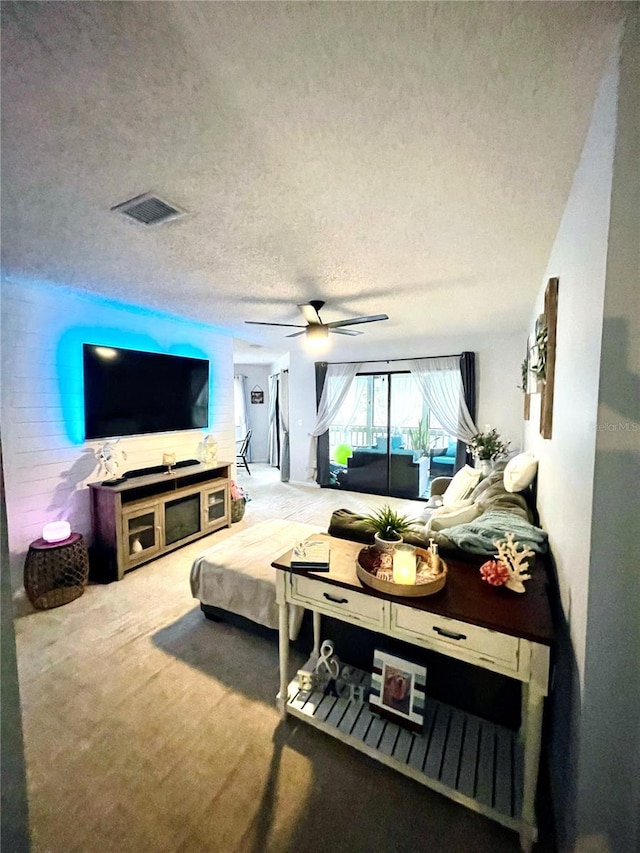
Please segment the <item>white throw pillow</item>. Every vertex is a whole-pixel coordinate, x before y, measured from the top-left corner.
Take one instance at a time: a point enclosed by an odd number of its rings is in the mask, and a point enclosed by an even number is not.
[[[464,524],[472,521],[480,515],[482,511],[480,507],[468,499],[449,507],[443,507],[435,511],[428,522],[426,532],[437,531],[460,524]]]
[[[506,491],[512,493],[521,491],[531,484],[536,475],[538,463],[537,459],[530,452],[524,452],[512,458],[507,464],[504,471],[504,486]]]
[[[453,477],[443,496],[443,506],[448,507],[468,497],[478,483],[481,477],[481,471],[465,464]]]

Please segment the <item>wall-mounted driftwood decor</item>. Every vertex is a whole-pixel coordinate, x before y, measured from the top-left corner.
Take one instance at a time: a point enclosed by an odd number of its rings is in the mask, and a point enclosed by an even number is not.
[[[544,362],[542,373],[538,373],[538,378],[542,379],[542,389],[540,419],[540,434],[545,439],[550,439],[552,435],[555,363],[556,357],[556,337],[559,278],[550,278],[545,291],[543,320],[545,333],[542,339],[544,343],[544,352],[543,356]]]
[[[524,401],[524,420],[528,421],[530,418],[530,403],[531,399],[530,378],[530,341],[528,337],[526,347],[526,354],[521,366],[522,382],[521,390],[523,391]]]

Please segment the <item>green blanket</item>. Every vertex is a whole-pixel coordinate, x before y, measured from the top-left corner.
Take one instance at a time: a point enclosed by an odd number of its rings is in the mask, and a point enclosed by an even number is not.
[[[471,553],[482,555],[491,555],[496,553],[495,540],[504,539],[507,532],[512,532],[516,541],[520,543],[521,547],[529,548],[539,554],[545,553],[547,549],[547,533],[515,514],[497,510],[487,512],[471,522],[448,528],[439,532],[459,548]]]

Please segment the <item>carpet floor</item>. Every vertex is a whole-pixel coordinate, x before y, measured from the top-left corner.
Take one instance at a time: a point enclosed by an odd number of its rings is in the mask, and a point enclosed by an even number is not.
[[[278,517],[327,526],[331,510],[341,506],[365,512],[386,502],[417,515],[421,503],[279,483],[275,469],[255,464],[250,475],[238,475],[251,497],[243,521],[128,573],[121,582],[89,586],[81,598],[54,610],[26,613],[15,620],[33,850],[39,853],[184,853],[242,851],[249,853],[359,853],[394,853],[422,851],[453,853],[515,853],[519,848],[516,834],[427,789],[297,720],[281,720],[274,703],[279,678],[276,636],[204,618],[188,587],[192,560],[208,547],[263,519]],[[537,850],[552,851],[552,842],[543,839]],[[294,652],[292,669],[303,660]]]

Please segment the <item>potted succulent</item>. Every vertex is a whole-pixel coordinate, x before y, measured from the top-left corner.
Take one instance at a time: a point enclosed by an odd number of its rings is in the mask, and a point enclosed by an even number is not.
[[[391,506],[385,504],[382,508],[364,517],[363,521],[367,528],[373,531],[375,544],[379,551],[393,551],[396,545],[403,541],[403,534],[409,531],[415,526],[416,522],[408,517],[393,510]]]

